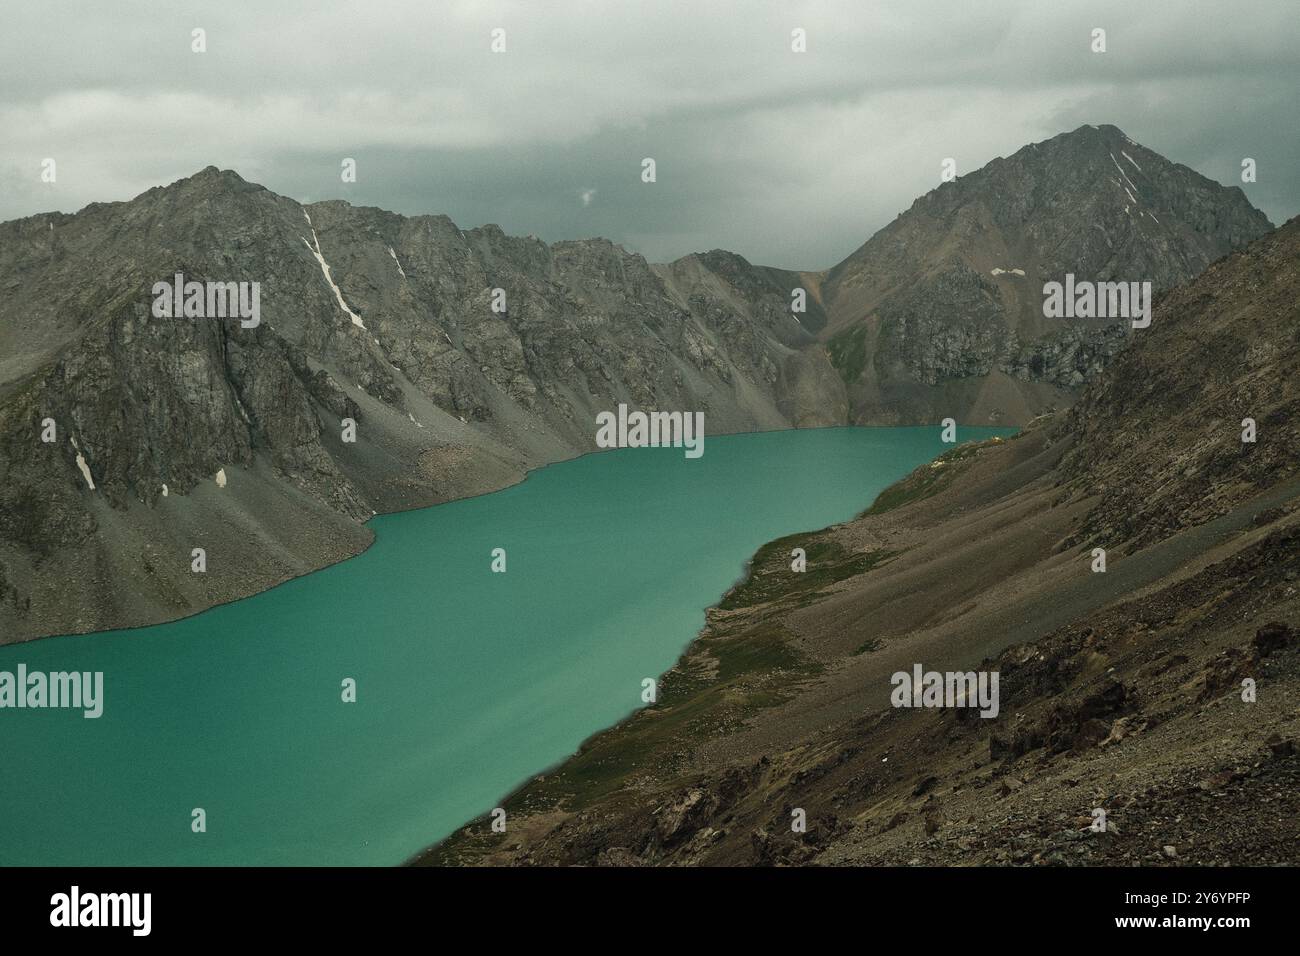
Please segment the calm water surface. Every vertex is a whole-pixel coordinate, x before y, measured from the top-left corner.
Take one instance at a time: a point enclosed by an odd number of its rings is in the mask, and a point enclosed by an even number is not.
[[[945,450],[938,427],[803,430],[706,438],[704,457],[687,461],[681,449],[639,449],[596,454],[536,471],[523,483],[495,494],[372,520],[376,541],[366,554],[244,600],[170,624],[0,648],[0,669],[104,671],[104,716],[88,721],[77,711],[0,709],[0,864],[396,864],[493,806],[515,786],[573,752],[584,739],[640,707],[641,680],[670,668],[757,547],[774,538],[851,518],[884,487]],[[964,428],[958,441],[1010,434],[1010,429]],[[508,572],[491,573],[491,551],[506,548]],[[341,702],[341,680],[357,680],[357,703]],[[191,810],[206,810],[207,833],[191,833]]]

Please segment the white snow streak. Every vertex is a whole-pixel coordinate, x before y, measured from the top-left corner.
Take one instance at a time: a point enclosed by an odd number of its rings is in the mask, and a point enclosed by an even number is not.
[[[74,436],[70,441],[76,453],[76,463],[87,485],[90,490],[95,490],[95,485],[86,461],[80,451]]]
[[[405,279],[407,278],[401,265],[395,254],[394,250],[390,247],[388,247],[388,251],[397,266],[399,273]]]
[[[347,305],[339,288],[332,279],[331,269],[322,255],[314,228],[312,226],[312,242],[308,243],[305,237],[301,237],[320,265],[324,278],[336,296],[337,301],[341,309],[350,316],[352,322],[355,326],[365,329],[364,323]],[[304,215],[310,227],[312,222],[305,209]]]
[[[1129,161],[1141,173],[1141,168],[1131,156],[1125,151],[1121,150],[1121,155]]]
[[[223,468],[216,473],[215,478],[216,483],[219,488],[225,488],[227,483],[226,475]]]
[[[1113,155],[1113,153],[1108,153],[1116,167],[1121,173],[1125,181],[1132,190],[1136,192],[1138,188],[1134,185]]]

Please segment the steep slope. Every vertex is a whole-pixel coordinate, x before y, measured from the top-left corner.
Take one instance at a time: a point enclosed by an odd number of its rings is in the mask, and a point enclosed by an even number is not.
[[[843,388],[824,356],[799,351],[805,334],[766,274],[736,259],[724,277],[705,268],[697,278],[710,292],[668,283],[642,259],[605,240],[555,243],[507,236],[495,225],[463,232],[445,217],[405,217],[335,201],[305,206],[213,168],[125,203],[94,205],[74,216],[40,215],[0,227],[0,571],[10,600],[0,605],[0,641],[162,620],[238,597],[360,551],[371,537],[359,523],[374,513],[430,504],[516,482],[529,467],[594,449],[595,414],[623,402],[644,408],[703,411],[710,434],[843,421]],[[260,321],[154,317],[152,287],[180,272],[186,280],[260,283]],[[207,551],[207,571],[192,571],[194,548]],[[355,442],[343,440],[346,419],[356,422]]]
[[[1086,126],[1022,149],[932,190],[824,277],[821,294],[830,320],[821,335],[849,388],[854,421],[933,420],[949,415],[972,423],[1018,420],[1066,403],[1070,391],[1092,377],[1123,344],[1127,324],[1111,320],[1047,319],[1042,312],[1044,282],[1062,281],[1068,272],[1085,281],[1150,281],[1156,293],[1191,279],[1212,261],[1267,232],[1272,226],[1236,188],[1223,187],[1133,142],[1114,126]]]
[[[658,702],[591,740],[568,762],[524,785],[506,800],[508,834],[477,819],[419,860],[431,864],[1264,864],[1300,862],[1300,758],[1295,720],[1300,688],[1300,452],[1294,429],[1300,350],[1300,219],[1295,219],[1166,296],[1120,359],[1086,390],[1074,410],[1037,420],[1012,440],[960,446],[890,489],[854,522],[769,543],[755,555],[748,577],[709,613],[707,628],[662,682]],[[964,708],[908,709],[891,707],[892,674],[926,669],[998,671],[1000,712],[987,720]],[[1262,425],[1253,448],[1242,448],[1239,401],[1257,412]],[[804,575],[789,570],[790,549],[804,547],[810,563]],[[1094,545],[1108,550],[1105,572],[1095,571]],[[806,833],[791,827],[795,810],[806,814]],[[1092,830],[1098,808],[1108,817],[1104,833]],[[1245,679],[1255,681],[1255,699],[1242,698]]]
[[[1216,262],[1192,283],[1172,291],[1161,307],[1165,321],[1139,332],[1143,346],[1119,353],[1110,373],[1088,388],[1070,412],[1068,426],[1076,440],[1060,471],[1072,488],[1092,490],[1102,497],[1080,534],[1080,541],[1136,549],[1227,512],[1261,490],[1294,477],[1300,467],[1300,301],[1300,224],[1294,219],[1248,250]]]
[[[793,313],[791,291],[809,287],[809,278],[799,273],[753,265],[737,254],[715,249],[708,253],[686,256],[667,265],[654,267],[679,307],[700,318],[712,330],[758,364],[770,350],[764,343],[764,335],[793,351],[782,355],[773,382],[781,413],[799,427],[846,423],[848,411],[844,393],[826,352],[815,345],[817,332],[825,326],[826,315],[814,295],[805,295],[806,311]],[[828,388],[828,380],[837,384]]]

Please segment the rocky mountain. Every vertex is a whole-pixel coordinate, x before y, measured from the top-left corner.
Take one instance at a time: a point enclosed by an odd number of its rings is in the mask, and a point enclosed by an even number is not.
[[[736,257],[709,254],[659,268],[605,240],[554,243],[507,236],[495,225],[463,232],[444,216],[409,218],[335,201],[304,206],[211,167],[131,201],[0,225],[0,570],[9,600],[0,604],[0,631],[6,640],[168,618],[242,595],[358,552],[370,541],[361,523],[374,513],[430,504],[516,482],[528,468],[594,449],[595,414],[623,402],[644,408],[703,411],[711,433],[843,422],[843,388],[827,359],[788,308],[788,295],[775,276]],[[260,283],[260,322],[156,317],[151,288],[178,273],[188,281]],[[208,571],[191,573],[191,553],[198,546],[207,550]],[[345,418],[356,422],[355,442],[343,441]]]
[[[1295,865],[1300,859],[1300,762],[1296,702],[1300,697],[1300,455],[1295,412],[1300,396],[1300,217],[1212,266],[1159,301],[1152,321],[1067,411],[1037,419],[1013,438],[959,446],[884,492],[866,512],[848,523],[771,542],[755,554],[748,574],[709,615],[705,630],[662,681],[657,702],[590,740],[568,761],[528,782],[505,800],[509,834],[493,833],[490,818],[474,820],[415,862],[437,865],[910,865]],[[999,709],[990,719],[961,707],[895,707],[893,674],[927,670],[999,673]],[[788,554],[798,546],[809,555],[805,573],[791,573]],[[1257,421],[1255,441],[1242,441],[1243,417]],[[1108,552],[1099,570],[1095,546]]]
[[[1157,293],[1193,278],[1210,263],[1273,228],[1238,188],[1222,186],[1135,143],[1114,126],[1084,126],[998,159],[932,190],[821,279],[820,294],[829,322],[820,335],[847,385],[855,421],[932,421],[949,415],[975,423],[1018,422],[1068,402],[1070,392],[1092,377],[1124,343],[1127,322],[1043,317],[1043,286],[1071,274],[1088,281],[1149,281]]]
[[[838,267],[820,275],[757,266],[719,249],[656,266],[604,239],[558,242],[508,236],[494,225],[464,231],[444,216],[404,216],[336,201],[303,205],[213,167],[129,201],[0,223],[0,642],[151,622],[191,613],[356,554],[368,545],[367,517],[504,487],[533,467],[594,449],[594,415],[623,402],[644,408],[703,411],[709,433],[850,423],[930,422],[949,415],[967,423],[1021,423],[1043,408],[1065,404],[1125,340],[1123,329],[1041,319],[1041,280],[1061,271],[1177,282],[1268,227],[1237,190],[1224,189],[1133,144],[1111,127],[1087,128],[1026,149],[930,193]],[[259,284],[259,321],[155,316],[153,286],[179,274],[190,282]],[[195,548],[205,551],[206,572],[192,572]],[[797,289],[808,292],[805,311],[791,310]]]
[[[1140,332],[1143,347],[1120,352],[1109,372],[1087,388],[1069,413],[1068,429],[1075,438],[1061,474],[1072,489],[1088,490],[1101,498],[1079,535],[1079,541],[1136,549],[1227,513],[1263,489],[1295,476],[1300,468],[1300,314],[1300,223],[1294,220],[1245,250],[1214,263],[1193,282],[1172,291],[1162,305],[1165,321]]]

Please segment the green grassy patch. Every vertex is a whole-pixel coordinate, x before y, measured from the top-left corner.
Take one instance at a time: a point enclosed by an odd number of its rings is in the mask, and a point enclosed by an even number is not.
[[[844,331],[833,337],[827,344],[829,354],[832,365],[839,373],[846,384],[851,384],[861,378],[867,360],[866,343],[867,330],[864,325]]]
[[[673,768],[675,758],[687,742],[707,739],[722,727],[742,722],[758,711],[788,699],[791,686],[820,672],[820,666],[800,655],[788,641],[788,633],[781,625],[765,625],[707,641],[700,650],[716,661],[716,672],[707,676],[702,669],[706,662],[697,652],[688,666],[666,675],[659,688],[658,701],[628,721],[593,738],[557,772],[538,783],[538,791],[569,809],[582,809],[622,788],[631,774]]]
[[[970,442],[964,443],[938,457],[931,463],[921,466],[904,478],[882,491],[869,508],[859,516],[879,515],[895,509],[911,502],[931,497],[950,485],[954,479],[976,455],[980,448],[994,440],[988,442]]]
[[[788,536],[766,544],[755,554],[746,579],[730,591],[718,605],[722,610],[732,610],[777,602],[777,610],[804,605],[835,583],[864,573],[897,553],[884,550],[856,553],[850,552],[823,531]],[[806,570],[802,572],[792,570],[792,550],[802,547],[806,554]]]

